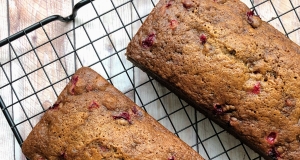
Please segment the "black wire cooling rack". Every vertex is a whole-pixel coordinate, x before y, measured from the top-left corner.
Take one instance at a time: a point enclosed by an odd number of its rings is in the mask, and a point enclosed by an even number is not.
[[[98,72],[124,93],[175,134],[196,150],[207,159],[262,159],[260,156],[194,109],[140,70],[127,61],[125,56],[126,46],[158,0],[83,0],[74,7],[73,14],[65,18],[58,16],[51,16],[7,38],[0,41],[0,55],[9,54],[6,58],[0,57],[0,105],[3,112],[19,145],[22,143],[43,113],[53,103],[76,69],[82,66],[89,66]],[[300,45],[300,2],[296,0],[249,0],[243,1],[264,20],[270,23],[292,40]],[[74,19],[72,29],[58,35],[49,34],[48,23],[58,23],[53,21],[57,20],[64,21],[70,21]],[[37,32],[45,37],[45,41],[37,43],[37,37],[33,36],[31,32]],[[86,11],[93,12],[95,17],[87,18]],[[82,7],[76,16],[77,10]],[[264,14],[266,10],[270,14]],[[107,7],[102,4],[109,4]],[[284,9],[277,9],[283,6]]]

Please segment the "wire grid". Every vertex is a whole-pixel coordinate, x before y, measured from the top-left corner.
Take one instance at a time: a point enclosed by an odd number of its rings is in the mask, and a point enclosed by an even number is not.
[[[39,33],[44,34],[47,40],[39,44],[35,43],[36,39],[29,33],[17,40],[28,43],[19,48],[15,42],[11,42],[0,49],[0,53],[9,51],[10,56],[5,59],[0,59],[0,78],[0,102],[5,106],[2,110],[16,138],[20,145],[38,121],[46,109],[54,103],[56,98],[62,90],[74,72],[81,66],[88,66],[94,69],[125,94],[171,131],[200,153],[205,159],[264,159],[234,138],[213,122],[198,112],[153,79],[127,61],[125,56],[126,46],[138,29],[158,0],[106,0],[111,6],[98,8],[100,0],[89,3],[86,9],[94,12],[94,17],[86,19],[84,12],[78,12],[78,20],[74,22],[72,29],[59,35],[55,36],[48,34],[47,26],[41,26]],[[266,0],[260,1],[251,0],[246,2],[262,19],[270,23],[287,36],[299,44],[300,42],[292,38],[299,34],[300,24],[300,5],[298,1],[287,0],[283,2]],[[106,15],[115,15],[115,21],[108,23],[106,22]],[[290,22],[286,22],[284,16],[292,15],[294,20],[291,28]],[[287,10],[277,10],[277,6],[283,3],[289,6]],[[274,15],[263,16],[264,9],[271,9]],[[91,31],[91,26],[98,24],[99,34]],[[131,19],[126,19],[126,7],[131,9]],[[146,4],[144,9],[139,8],[141,3]],[[61,53],[61,46],[64,46],[63,50],[69,52]],[[40,53],[45,48],[49,53]],[[21,90],[28,90],[28,92],[20,94]],[[45,58],[45,54],[51,53],[50,57]],[[118,23],[112,27],[110,23]]]

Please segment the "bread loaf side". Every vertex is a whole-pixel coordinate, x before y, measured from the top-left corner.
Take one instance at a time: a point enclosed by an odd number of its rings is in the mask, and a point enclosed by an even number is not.
[[[127,48],[127,58],[135,64],[185,100],[191,105],[209,117],[267,159],[287,159],[292,160],[299,159],[300,155],[300,78],[300,47],[294,43],[270,25],[262,20],[244,4],[238,0],[160,0],[129,44]]]
[[[26,157],[32,160],[58,160],[62,159],[69,160],[98,160],[102,159],[125,160],[160,159],[170,160],[179,159],[193,159],[202,160],[203,158],[195,151],[176,136],[165,128],[128,98],[93,70],[85,67],[76,71],[71,80],[59,96],[56,102],[50,109],[46,111],[42,118],[33,129],[22,145],[22,150]]]

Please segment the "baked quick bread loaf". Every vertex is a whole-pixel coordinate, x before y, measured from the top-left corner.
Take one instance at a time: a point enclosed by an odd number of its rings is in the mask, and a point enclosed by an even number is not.
[[[267,159],[278,159],[293,160],[300,159],[300,71],[300,47],[287,38],[281,33],[255,15],[247,6],[238,0],[160,0],[128,46],[126,54],[129,60],[177,94],[191,105],[215,121]]]
[[[97,73],[89,68],[80,68],[73,76],[71,80],[59,96],[56,103],[50,109],[46,111],[42,118],[29,135],[22,145],[22,152],[29,158],[33,160],[57,160],[61,159],[72,160],[99,160],[103,159],[116,160],[161,159],[167,160],[192,159],[202,160],[203,158],[194,150],[169,131],[123,94],[115,88]]]

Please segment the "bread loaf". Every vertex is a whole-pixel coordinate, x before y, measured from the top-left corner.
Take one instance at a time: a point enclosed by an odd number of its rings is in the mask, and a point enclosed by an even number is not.
[[[194,150],[169,131],[123,94],[115,88],[97,73],[89,68],[84,67],[78,70],[73,76],[71,80],[59,96],[55,104],[48,110],[45,113],[24,142],[22,146],[23,153],[31,160],[58,160],[62,159],[71,160],[99,160],[103,159],[116,160],[161,159],[170,160],[189,159],[202,160],[203,158]]]
[[[194,107],[216,122],[243,142],[267,159],[276,159],[294,160],[299,159],[300,155],[300,66],[300,47],[294,43],[270,25],[262,20],[244,4],[238,0],[160,0],[136,34],[128,45],[126,55],[129,60],[156,79]]]

